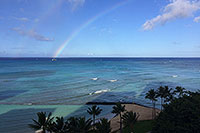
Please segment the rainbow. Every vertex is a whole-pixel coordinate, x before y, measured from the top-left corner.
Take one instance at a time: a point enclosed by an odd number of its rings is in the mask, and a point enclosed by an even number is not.
[[[102,12],[101,12],[95,16],[91,18],[81,25],[80,26],[80,27],[74,30],[60,46],[56,51],[53,56],[53,58],[55,58],[59,57],[61,53],[62,53],[65,48],[70,42],[72,40],[85,28],[87,27],[95,21],[101,17],[114,10],[128,3],[131,0],[123,0],[123,1],[118,3],[110,8]]]

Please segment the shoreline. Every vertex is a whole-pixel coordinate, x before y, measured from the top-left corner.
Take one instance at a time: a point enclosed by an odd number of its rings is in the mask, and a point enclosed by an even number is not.
[[[84,105],[117,105],[115,104],[119,102],[88,102]],[[132,105],[132,104],[140,106],[147,108],[153,109],[151,108],[154,108],[146,105],[145,105],[133,102],[120,102],[121,104],[126,105]],[[155,109],[160,110],[159,108],[155,108]]]
[[[137,113],[138,115],[139,113],[138,121],[151,120],[152,120],[152,113],[153,107],[151,107],[144,105],[132,102],[119,102],[123,105],[125,105],[126,112],[127,111],[132,111]],[[109,119],[111,123],[112,132],[115,132],[119,130],[119,115],[115,117],[113,117]],[[86,105],[113,105],[113,106],[118,102],[90,102],[86,103]],[[156,108],[155,107],[156,112],[156,116],[157,115],[160,113],[160,109]],[[124,114],[123,112],[122,114]]]
[[[138,119],[138,121],[147,120],[152,120],[152,107],[150,107],[143,105],[131,102],[121,102],[123,106],[124,104],[127,111],[132,111],[140,114],[140,116]],[[113,117],[112,113],[111,113],[107,111],[104,115],[103,113],[102,116],[97,119],[99,119],[104,117],[108,119],[111,123],[112,132],[113,131],[117,131],[119,128],[119,116]],[[93,104],[106,106],[110,106],[110,110],[116,103],[117,102],[89,102],[85,104],[82,105],[89,105],[89,106]],[[31,120],[31,118],[33,118],[31,114],[30,116],[31,107],[35,105],[33,105],[29,106],[25,105],[26,106],[25,108],[21,108],[17,109],[17,110],[21,109],[25,111],[23,114],[23,116],[25,112],[26,113],[25,116],[26,120]],[[34,108],[32,112],[35,117],[35,113],[41,110],[45,110],[45,111],[49,110],[51,112],[55,111],[56,110],[51,110],[53,108],[44,107],[46,108],[41,108],[40,106],[42,106],[44,105],[40,105],[38,106],[40,107]],[[9,116],[10,111],[8,111],[13,109],[12,108],[8,108],[9,110],[6,110],[2,112],[4,114],[2,118]],[[55,116],[64,116],[66,115],[61,113],[63,112],[57,112],[56,114],[55,112]],[[18,120],[22,119],[21,118],[21,112],[18,112],[18,116],[19,116]],[[79,106],[78,108],[74,108],[76,109],[69,114],[73,114],[75,110],[79,109],[80,109]],[[28,124],[25,122],[20,125],[22,126]],[[156,109],[156,112],[160,112],[160,110],[158,109]],[[86,112],[87,108],[88,107],[84,107],[86,108],[83,108]],[[59,105],[61,108],[64,105]],[[15,114],[11,113],[13,116],[17,114]],[[28,129],[23,129],[28,131],[30,130]],[[57,105],[56,105],[53,106],[59,106]],[[66,110],[68,108],[67,106]],[[50,104],[49,106],[51,106]],[[59,113],[59,115],[57,114]],[[9,118],[8,120],[10,120]],[[15,122],[14,123],[15,125]]]
[[[125,107],[126,111],[132,111],[137,113],[138,115],[139,113],[138,121],[148,120],[152,120],[152,112],[153,108],[144,106],[143,105],[139,105],[134,103],[130,104],[121,104],[126,106]],[[111,123],[112,131],[118,131],[119,129],[119,115],[110,119]],[[160,110],[159,109],[154,109],[156,110],[156,114],[157,116],[160,112]],[[126,113],[125,112],[123,113],[122,114]]]

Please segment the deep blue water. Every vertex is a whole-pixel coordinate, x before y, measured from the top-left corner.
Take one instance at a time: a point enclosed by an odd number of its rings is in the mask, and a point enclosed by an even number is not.
[[[144,99],[145,93],[151,88],[157,88],[162,85],[167,85],[171,87],[182,86],[192,91],[200,89],[200,58],[58,58],[57,61],[52,62],[51,58],[0,58],[0,132],[24,132],[29,131],[26,125],[31,122],[31,118],[35,117],[35,113],[42,110],[45,111],[51,111],[56,116],[61,115],[67,117],[74,115],[84,115],[88,117],[85,110],[88,107],[83,104],[90,101],[111,102],[122,100],[129,102],[134,102],[150,106],[149,101]],[[110,106],[102,106],[104,110],[103,116],[107,116],[112,107]],[[7,116],[13,116],[11,118]]]

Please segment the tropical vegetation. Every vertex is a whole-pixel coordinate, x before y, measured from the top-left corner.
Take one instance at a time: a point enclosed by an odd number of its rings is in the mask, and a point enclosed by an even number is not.
[[[101,113],[102,109],[101,109],[95,105],[93,105],[90,109],[89,107],[87,111],[91,116],[92,114],[93,120],[93,125],[95,125],[95,116],[97,116]]]
[[[50,116],[53,114],[49,113],[47,117],[46,112],[38,112],[37,114],[38,120],[36,120],[32,119],[34,123],[35,124],[29,124],[28,126],[33,129],[36,130],[41,130],[42,133],[46,133],[46,131],[51,131],[51,126],[53,121],[53,117]]]
[[[124,113],[122,117],[123,121],[123,125],[125,129],[126,127],[130,132],[134,132],[134,126],[138,119],[139,115],[139,114],[134,113],[136,112],[130,111],[125,113]]]
[[[119,116],[120,122],[119,120],[120,126],[120,133],[122,133],[122,113],[127,110],[125,110],[125,105],[122,106],[122,104],[118,102],[118,104],[117,102],[115,106],[113,106],[113,110],[112,113],[115,114],[115,117],[119,115]]]
[[[52,123],[54,124],[50,125],[50,130],[56,133],[65,133],[67,130],[67,128],[63,117],[56,117],[56,121]]]
[[[185,132],[189,133],[198,132],[200,131],[200,91],[194,92],[186,91],[186,89],[179,86],[173,89],[166,86],[160,86],[157,90],[151,89],[147,92],[145,98],[150,100],[153,106],[152,111],[152,121],[138,121],[140,114],[132,111],[127,112],[124,104],[123,106],[120,102],[113,106],[112,113],[119,117],[119,129],[120,133],[131,133],[144,132],[151,131],[152,133],[169,132],[174,132],[181,133]],[[28,126],[36,131],[40,130],[43,133],[49,132],[52,133],[111,133],[112,129],[110,120],[104,118],[96,119],[96,115],[97,116],[101,114],[102,110],[99,106],[93,105],[92,107],[88,108],[87,112],[93,117],[88,119],[84,117],[71,117],[66,120],[62,117],[52,117],[51,113],[47,114],[46,112],[37,112],[37,120],[33,119],[33,123]],[[156,103],[160,98],[161,106],[161,112],[156,115]]]
[[[159,133],[163,132],[170,133],[198,133],[200,130],[200,93],[198,92],[191,92],[187,94],[185,94],[179,93],[178,97],[174,97],[174,99],[169,102],[171,103],[163,105],[163,110],[159,115],[155,121],[155,123],[153,127],[152,133]],[[185,89],[180,89],[183,90]]]
[[[145,98],[151,100],[153,106],[152,111],[152,119],[154,119],[156,115],[155,106],[157,99],[156,100],[157,95],[156,91],[154,89],[150,89],[152,90],[149,90],[146,94]]]
[[[96,124],[96,132],[99,133],[110,133],[111,131],[110,121],[109,120],[105,118],[101,118],[99,122],[97,123]]]

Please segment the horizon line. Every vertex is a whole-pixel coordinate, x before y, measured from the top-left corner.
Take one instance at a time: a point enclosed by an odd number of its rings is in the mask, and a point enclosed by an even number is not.
[[[200,56],[92,56],[94,57],[88,56],[66,56],[64,57],[59,57],[55,58],[55,59],[59,59],[60,58],[60,59],[65,58],[200,58]],[[34,56],[36,57],[31,56],[19,57],[14,56],[16,57],[9,56],[7,57],[1,57],[0,55],[0,58],[48,58],[54,59],[54,58],[55,57],[46,56],[48,57]]]

